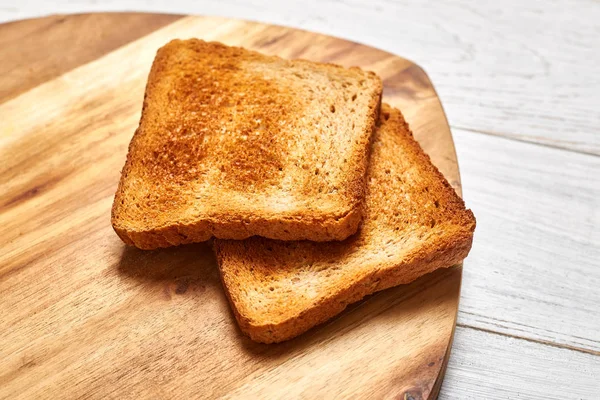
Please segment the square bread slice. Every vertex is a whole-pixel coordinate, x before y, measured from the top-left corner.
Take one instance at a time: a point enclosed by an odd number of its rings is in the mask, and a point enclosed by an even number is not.
[[[360,220],[370,139],[378,117],[382,88],[381,80],[372,72],[301,60],[291,61],[221,44],[192,39],[172,41],[158,50],[148,79],[140,124],[133,137],[113,205],[112,222],[114,229],[125,243],[146,249],[203,241],[212,238],[243,239],[254,235],[283,240],[342,240],[357,231]]]
[[[473,215],[416,142],[399,111],[383,104],[381,112],[380,126],[374,136],[364,208],[364,220],[358,233],[342,242],[317,243],[304,241],[286,242],[255,238],[243,241],[215,240],[214,247],[224,287],[241,330],[255,341],[269,343],[290,339],[327,320],[344,310],[348,304],[355,302],[370,294],[396,285],[408,283],[429,272],[459,263],[470,251],[476,222]]]

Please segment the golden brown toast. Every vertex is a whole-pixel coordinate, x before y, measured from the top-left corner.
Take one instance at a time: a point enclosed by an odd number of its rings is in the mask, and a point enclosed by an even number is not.
[[[286,242],[255,238],[242,241],[215,240],[214,245],[223,283],[241,330],[255,341],[267,343],[278,342],[294,337],[340,313],[349,304],[377,291],[411,281],[438,268],[452,266],[466,257],[471,247],[475,223],[474,216],[415,141],[400,112],[384,104],[381,111],[380,126],[374,136],[367,181],[363,223],[358,233],[342,242],[317,243],[304,241]]]
[[[148,79],[140,124],[133,137],[112,209],[112,225],[123,241],[144,250],[206,240],[211,238],[242,239],[255,235],[284,240],[341,240],[356,232],[360,221],[370,139],[377,119],[383,83],[375,74],[358,69],[298,60],[291,61],[221,44],[192,40],[173,40],[158,51]]]

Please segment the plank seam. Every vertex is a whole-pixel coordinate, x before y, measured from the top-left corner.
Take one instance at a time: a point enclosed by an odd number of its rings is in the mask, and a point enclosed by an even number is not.
[[[460,126],[450,125],[451,129],[462,130],[471,133],[476,133],[485,135],[504,139],[516,142],[525,143],[529,144],[567,152],[586,155],[596,157],[600,157],[600,153],[596,153],[592,151],[579,150],[549,143],[542,142],[538,142],[528,139],[524,137],[523,138],[504,133],[490,131],[470,128],[462,127]]]
[[[569,350],[600,357],[600,351],[592,350],[549,341],[540,339],[536,339],[522,336],[513,335],[495,331],[490,329],[483,328],[467,325],[463,323],[457,323],[456,326],[461,328],[470,329],[481,332],[525,341],[537,344],[561,349],[565,350]]]

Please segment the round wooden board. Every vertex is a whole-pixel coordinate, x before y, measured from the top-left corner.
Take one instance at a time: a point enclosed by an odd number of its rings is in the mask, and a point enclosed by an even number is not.
[[[423,399],[437,396],[449,354],[459,300],[461,268],[442,270],[407,285],[383,291],[349,308],[337,318],[293,340],[277,345],[256,344],[240,334],[221,288],[214,259],[207,243],[147,252],[125,247],[110,227],[110,208],[129,143],[139,119],[146,78],[157,48],[173,38],[199,37],[290,58],[303,58],[360,67],[378,72],[385,82],[384,100],[401,109],[426,152],[460,194],[460,182],[451,134],[439,100],[425,72],[410,61],[376,49],[335,38],[289,28],[222,18],[141,14],[92,14],[50,17],[0,25],[0,160],[0,294],[0,398],[210,398],[226,396],[237,398],[370,398]]]

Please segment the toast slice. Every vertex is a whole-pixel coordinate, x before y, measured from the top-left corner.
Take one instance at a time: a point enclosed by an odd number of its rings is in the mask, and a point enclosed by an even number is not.
[[[208,240],[212,237],[242,239],[255,235],[284,240],[342,240],[357,231],[360,221],[370,139],[377,119],[382,89],[381,80],[372,72],[300,60],[291,61],[221,44],[192,39],[172,41],[158,50],[148,79],[140,124],[132,139],[112,209],[112,225],[124,243],[147,249]]]
[[[342,242],[317,243],[304,241],[286,242],[255,238],[243,241],[215,240],[214,246],[224,287],[241,330],[255,341],[269,343],[284,341],[300,334],[340,313],[349,304],[357,301],[370,294],[396,285],[408,283],[425,274],[442,267],[448,267],[460,262],[470,251],[476,222],[473,215],[413,138],[409,128],[398,110],[382,105],[380,126],[374,136],[364,207],[364,220],[358,233]]]

